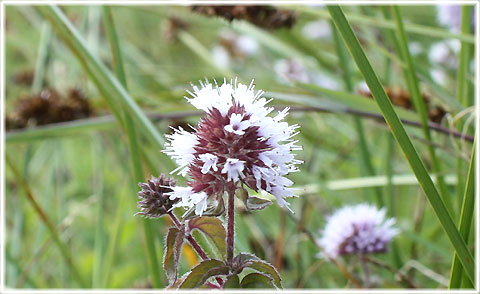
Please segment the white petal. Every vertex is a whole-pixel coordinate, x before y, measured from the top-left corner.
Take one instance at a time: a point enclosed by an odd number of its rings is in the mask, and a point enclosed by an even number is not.
[[[227,174],[228,180],[229,181],[233,180],[234,181],[238,181],[239,177],[241,174],[244,168],[245,161],[242,161],[238,159],[232,158],[228,158],[224,165],[224,166],[221,172]]]

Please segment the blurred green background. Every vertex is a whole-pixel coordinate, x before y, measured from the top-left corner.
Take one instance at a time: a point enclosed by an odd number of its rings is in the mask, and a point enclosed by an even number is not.
[[[394,268],[393,272],[371,265],[371,274],[375,287],[391,288],[402,287],[395,277],[398,272],[406,275],[420,288],[444,288],[448,285],[453,249],[386,125],[381,121],[359,116],[374,173],[373,177],[362,152],[358,121],[347,111],[354,110],[380,114],[373,101],[358,95],[363,79],[349,56],[354,92],[349,94],[339,61],[332,24],[324,7],[277,7],[296,11],[296,23],[290,28],[264,29],[244,21],[229,22],[221,18],[201,15],[181,6],[111,6],[125,65],[129,93],[146,113],[154,115],[174,115],[173,119],[154,119],[160,134],[170,133],[169,125],[195,125],[200,117],[187,114],[195,109],[183,98],[191,84],[206,78],[221,81],[236,77],[246,83],[255,78],[256,89],[264,89],[268,96],[276,97],[272,105],[307,107],[293,110],[287,122],[301,126],[297,139],[304,148],[297,157],[305,162],[298,173],[290,175],[301,196],[290,200],[294,216],[274,205],[257,212],[247,212],[238,204],[236,251],[252,252],[275,265],[282,275],[284,288],[345,288],[349,283],[338,268],[320,256],[320,251],[304,231],[319,239],[329,213],[344,205],[365,202],[379,204],[379,196],[388,209],[388,215],[396,218],[401,233],[395,238],[398,256],[390,252],[374,256]],[[87,286],[97,288],[144,288],[151,287],[141,217],[134,217],[138,190],[132,172],[126,135],[110,115],[107,104],[77,59],[35,7],[7,5],[6,10],[5,58],[6,80],[6,115],[14,115],[19,100],[48,87],[63,95],[73,88],[78,88],[84,93],[94,111],[92,117],[68,123],[67,129],[56,125],[43,131],[30,125],[25,130],[9,130],[6,137],[6,154],[25,182],[13,173],[10,165],[6,165],[6,286],[14,288],[76,288],[81,286],[72,276],[71,265],[65,261],[40,218],[27,199],[24,189],[27,186],[45,214],[50,218]],[[457,33],[438,21],[438,10],[433,6],[401,6],[423,93],[448,113],[440,123],[447,131],[458,112],[467,114],[452,127],[473,135],[473,124],[469,127],[470,105],[460,105],[455,99],[459,41],[453,38]],[[407,90],[398,56],[394,51],[386,30],[374,20],[386,22],[379,6],[344,6],[345,11],[375,70],[385,85]],[[462,187],[467,172],[471,143],[434,131],[432,141],[426,140],[420,128],[409,126],[407,130],[427,167],[431,166],[427,145],[433,145],[441,162],[442,173],[446,178],[454,221],[458,220],[461,201],[456,183],[459,176]],[[98,6],[63,6],[62,9],[87,43],[89,50],[111,69],[112,60],[103,22],[102,9]],[[169,173],[176,166],[143,134],[138,141],[143,155],[145,178],[160,172]],[[147,220],[153,225],[157,252],[160,263],[168,221],[163,219]],[[181,274],[199,261],[194,252],[186,245],[181,260]],[[355,275],[361,275],[355,261],[347,258],[340,261]],[[415,110],[398,108],[405,119],[420,122]],[[443,60],[434,49],[444,50]],[[167,287],[166,277],[161,270],[162,280]],[[472,84],[472,68],[467,80]]]

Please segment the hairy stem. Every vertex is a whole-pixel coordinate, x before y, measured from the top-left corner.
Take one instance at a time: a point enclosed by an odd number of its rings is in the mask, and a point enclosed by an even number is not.
[[[193,236],[188,233],[187,232],[186,238],[195,250],[203,260],[205,260],[209,259],[205,252],[204,251],[196,241],[193,237]],[[168,214],[169,215],[176,226],[178,228],[182,227],[179,221],[175,215],[170,211]]]
[[[205,252],[200,246],[196,240],[194,239],[192,235],[188,233],[186,236],[187,241],[191,244],[194,249],[204,261],[209,259]],[[174,223],[177,228],[180,228],[181,226],[180,222],[173,212],[169,211],[168,214]],[[220,277],[216,277],[216,279],[220,286],[224,285],[223,284],[223,280]]]
[[[365,256],[363,254],[359,256],[359,257],[364,275],[364,286],[365,288],[369,288],[370,286],[370,276],[368,266],[366,262]]]
[[[233,189],[228,189],[228,200],[227,221],[227,263],[232,265],[234,253],[234,204],[235,190]]]

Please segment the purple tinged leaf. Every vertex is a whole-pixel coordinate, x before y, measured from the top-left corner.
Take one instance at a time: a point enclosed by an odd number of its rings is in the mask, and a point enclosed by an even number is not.
[[[240,288],[240,283],[239,278],[237,274],[232,274],[234,275],[229,276],[226,281],[224,285],[223,284],[223,289],[236,289]]]
[[[190,232],[196,229],[202,232],[215,246],[218,250],[221,256],[225,256],[226,252],[226,232],[221,220],[217,218],[213,217],[200,217],[193,219],[188,222],[188,228]]]
[[[173,285],[176,281],[178,277],[178,266],[180,255],[181,249],[184,242],[185,232],[185,228],[179,229],[171,227],[168,232],[166,242],[166,248],[164,256],[163,265],[170,285]]]
[[[241,284],[241,288],[272,288],[279,289],[274,283],[272,277],[269,277],[271,276],[260,273],[250,273],[243,278]]]
[[[278,272],[275,267],[271,264],[265,261],[260,259],[254,255],[246,253],[241,253],[235,257],[236,262],[240,265],[240,270],[243,270],[245,268],[250,268],[268,276],[271,277],[276,288],[282,289],[281,278]]]
[[[212,259],[203,261],[191,270],[191,272],[187,273],[185,279],[181,285],[180,285],[179,289],[186,289],[197,288],[203,285],[210,278],[216,276],[222,275],[226,275],[230,272],[230,268],[224,264],[224,262],[214,259]]]

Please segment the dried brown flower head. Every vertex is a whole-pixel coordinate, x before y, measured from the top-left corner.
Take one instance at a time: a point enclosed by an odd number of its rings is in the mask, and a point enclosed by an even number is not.
[[[93,112],[88,100],[81,90],[75,88],[69,89],[67,95],[63,97],[55,90],[47,88],[38,93],[21,99],[16,103],[16,107],[12,114],[8,116],[7,129],[23,128],[29,125],[38,126],[47,124],[74,120],[91,116]]]
[[[236,20],[244,20],[266,29],[277,29],[285,27],[290,28],[296,23],[296,15],[294,11],[282,9],[278,9],[270,6],[260,5],[200,5],[196,6],[192,6],[192,11],[203,14],[207,16],[221,16],[229,21]]]

